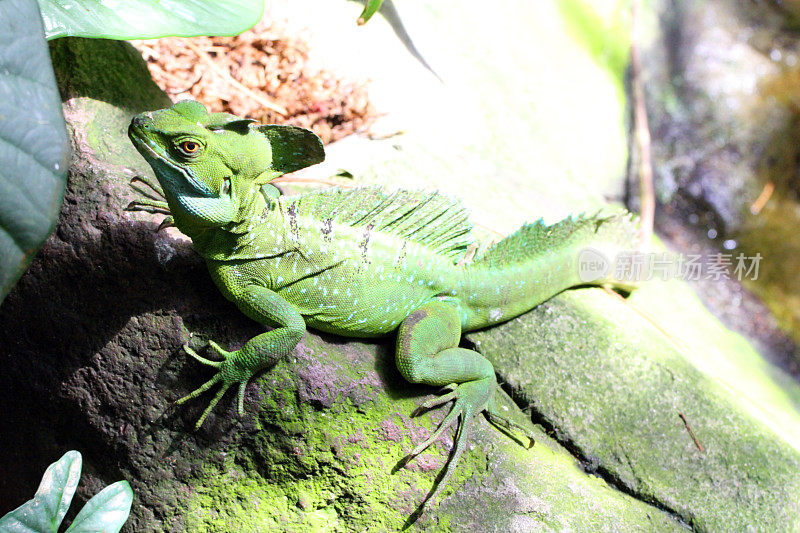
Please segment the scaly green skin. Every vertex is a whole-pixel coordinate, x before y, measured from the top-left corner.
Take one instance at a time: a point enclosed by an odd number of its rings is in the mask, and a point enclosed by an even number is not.
[[[460,417],[453,453],[440,481],[425,501],[431,500],[444,487],[465,446],[472,418],[483,411],[494,422],[509,427],[515,425],[498,414],[492,398],[497,386],[492,364],[476,351],[458,347],[462,333],[513,318],[567,288],[584,283],[578,276],[578,253],[589,245],[608,255],[635,245],[636,227],[628,215],[568,219],[550,227],[540,223],[525,226],[467,267],[457,263],[466,250],[469,227],[462,207],[438,195],[400,191],[390,195],[373,189],[335,190],[295,197],[278,197],[266,182],[277,176],[321,161],[324,157],[320,141],[310,132],[291,127],[259,126],[230,115],[209,113],[197,102],[181,102],[171,108],[134,117],[128,133],[134,144],[153,168],[159,182],[134,208],[171,214],[173,223],[193,241],[220,290],[250,318],[276,328],[252,338],[239,350],[229,353],[212,342],[222,361],[205,360],[186,346],[186,351],[201,362],[219,369],[214,378],[178,402],[182,403],[220,383],[220,389],[197,423],[198,428],[229,386],[239,385],[239,414],[243,411],[244,386],[253,375],[289,354],[304,335],[306,326],[349,337],[376,337],[398,330],[396,359],[399,370],[411,382],[447,387],[449,392],[421,406],[424,410],[452,401],[454,405],[439,428],[406,458],[417,456]],[[609,277],[592,283],[611,283]]]

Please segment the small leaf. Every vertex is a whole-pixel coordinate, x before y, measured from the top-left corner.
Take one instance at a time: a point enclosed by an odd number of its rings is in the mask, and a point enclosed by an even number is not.
[[[350,179],[354,179],[354,175],[350,172],[344,169],[338,169],[335,175],[337,177]]]
[[[61,101],[50,61],[49,53],[36,3],[29,0],[1,0],[0,5],[0,302],[19,278],[37,251],[51,232],[59,213],[69,159],[69,146],[61,106]]]
[[[384,0],[367,0],[364,8],[362,12],[357,21],[358,24],[361,25],[365,24],[380,8]]]
[[[264,0],[113,0],[38,0],[45,24],[47,39],[69,36],[76,36],[124,40],[153,38],[167,36],[236,35],[250,28],[260,20],[264,7]]]
[[[82,460],[80,453],[76,451],[69,451],[56,462],[52,464],[47,468],[34,498],[4,516],[0,520],[0,530],[4,533],[56,533],[61,522],[66,514],[80,479]]]
[[[118,533],[122,526],[128,518],[133,498],[133,491],[127,481],[119,481],[107,487],[88,501],[75,518],[65,533]]]

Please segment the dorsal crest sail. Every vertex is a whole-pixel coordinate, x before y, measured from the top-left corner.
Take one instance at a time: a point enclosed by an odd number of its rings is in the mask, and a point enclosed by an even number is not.
[[[551,225],[546,224],[542,219],[530,224],[526,224],[488,250],[484,256],[476,261],[474,265],[491,266],[497,267],[526,262],[558,249],[562,249],[573,244],[582,248],[597,243],[609,243],[622,250],[627,250],[635,248],[639,236],[638,218],[623,209],[615,213],[571,216]]]
[[[299,216],[309,216],[322,221],[330,220],[334,223],[353,227],[370,226],[376,231],[395,235],[424,246],[439,255],[457,260],[463,256],[467,246],[472,242],[470,235],[472,227],[468,220],[469,213],[458,201],[434,192],[400,190],[392,192],[387,192],[377,187],[364,187],[348,190],[333,188],[296,197],[281,197],[280,201],[288,208],[296,209]]]

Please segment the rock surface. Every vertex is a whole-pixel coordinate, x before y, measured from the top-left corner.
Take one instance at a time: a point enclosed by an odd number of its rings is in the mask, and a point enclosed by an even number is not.
[[[451,445],[448,436],[410,466],[393,473],[393,466],[442,419],[440,411],[410,420],[409,415],[432,391],[405,383],[394,368],[392,342],[364,343],[309,333],[291,357],[247,386],[244,418],[236,418],[233,395],[226,396],[199,433],[190,430],[206,401],[170,410],[170,402],[208,380],[208,372],[181,353],[186,341],[200,349],[208,338],[234,349],[261,330],[219,294],[190,245],[174,233],[155,233],[156,219],[122,211],[133,197],[124,170],[147,171],[124,135],[131,114],[166,105],[132,48],[122,43],[70,39],[53,42],[52,51],[76,150],[59,227],[0,310],[0,399],[7,408],[0,415],[0,433],[8,437],[1,460],[0,500],[12,508],[33,494],[42,469],[65,449],[80,449],[85,460],[81,498],[120,478],[129,479],[137,496],[125,531],[378,531],[399,529],[432,484]],[[414,529],[466,531],[741,529],[795,525],[800,517],[796,495],[800,486],[800,386],[764,360],[746,339],[720,325],[682,281],[653,281],[623,302],[597,289],[573,290],[502,326],[470,335],[467,340],[493,360],[513,399],[500,395],[510,415],[534,430],[538,443],[529,450],[482,420],[440,506],[414,524]],[[477,57],[476,47],[454,52],[479,21],[489,28],[512,19],[518,32],[532,25],[574,63],[559,63],[549,51],[531,63],[510,65],[510,78],[480,89],[467,131],[446,120],[469,95],[464,82],[443,88],[393,40],[390,25],[376,17],[368,26],[382,62],[406,66],[419,82],[408,91],[432,86],[427,121],[408,115],[408,134],[383,141],[351,139],[331,148],[329,165],[355,170],[358,180],[437,187],[462,197],[493,230],[505,231],[538,214],[553,218],[602,204],[604,195],[621,194],[625,159],[620,83],[606,63],[593,60],[585,45],[565,39],[556,3],[544,2],[534,11],[521,4],[487,15],[465,8],[464,25],[451,31],[449,75],[482,78],[494,57]],[[565,109],[582,90],[556,97],[548,86],[539,99],[520,83],[538,77],[548,63],[564,80],[592,80],[596,101],[556,127],[552,112],[536,113],[538,102]],[[551,126],[559,132],[595,131],[613,147],[600,165],[594,151],[580,153],[573,145],[538,147],[534,163],[523,148],[547,137]],[[409,28],[428,28],[451,21],[447,14],[463,5],[452,0],[410,9]],[[342,3],[304,2],[328,26],[353,23]],[[509,29],[508,40],[498,38],[492,53],[511,55],[517,34]],[[353,41],[331,42],[331,53],[344,58]],[[683,413],[704,450],[700,451],[678,413]],[[511,128],[514,105],[523,118]],[[384,93],[388,109],[396,97]]]
[[[644,59],[643,80],[648,90],[648,110],[651,121],[656,186],[663,204],[661,229],[667,232],[672,218],[683,224],[688,219],[701,240],[722,251],[764,256],[758,279],[746,285],[770,307],[783,330],[797,342],[800,338],[800,263],[796,259],[800,250],[800,240],[795,229],[800,223],[800,206],[798,202],[798,176],[800,112],[796,96],[800,72],[800,46],[795,19],[786,16],[797,13],[797,2],[739,2],[728,0],[708,0],[689,3],[654,1],[648,22],[650,40],[641,43]],[[796,373],[798,352],[794,351],[793,369]]]

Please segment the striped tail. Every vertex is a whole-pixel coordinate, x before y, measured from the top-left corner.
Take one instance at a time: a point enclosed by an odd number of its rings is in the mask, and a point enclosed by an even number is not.
[[[603,215],[570,217],[549,226],[542,221],[524,225],[516,232],[495,245],[465,270],[460,299],[468,304],[467,330],[476,329],[513,318],[568,288],[581,285],[609,285],[629,290],[635,285],[635,273],[622,269],[625,262],[632,259],[639,245],[638,218],[625,210],[609,215]]]

